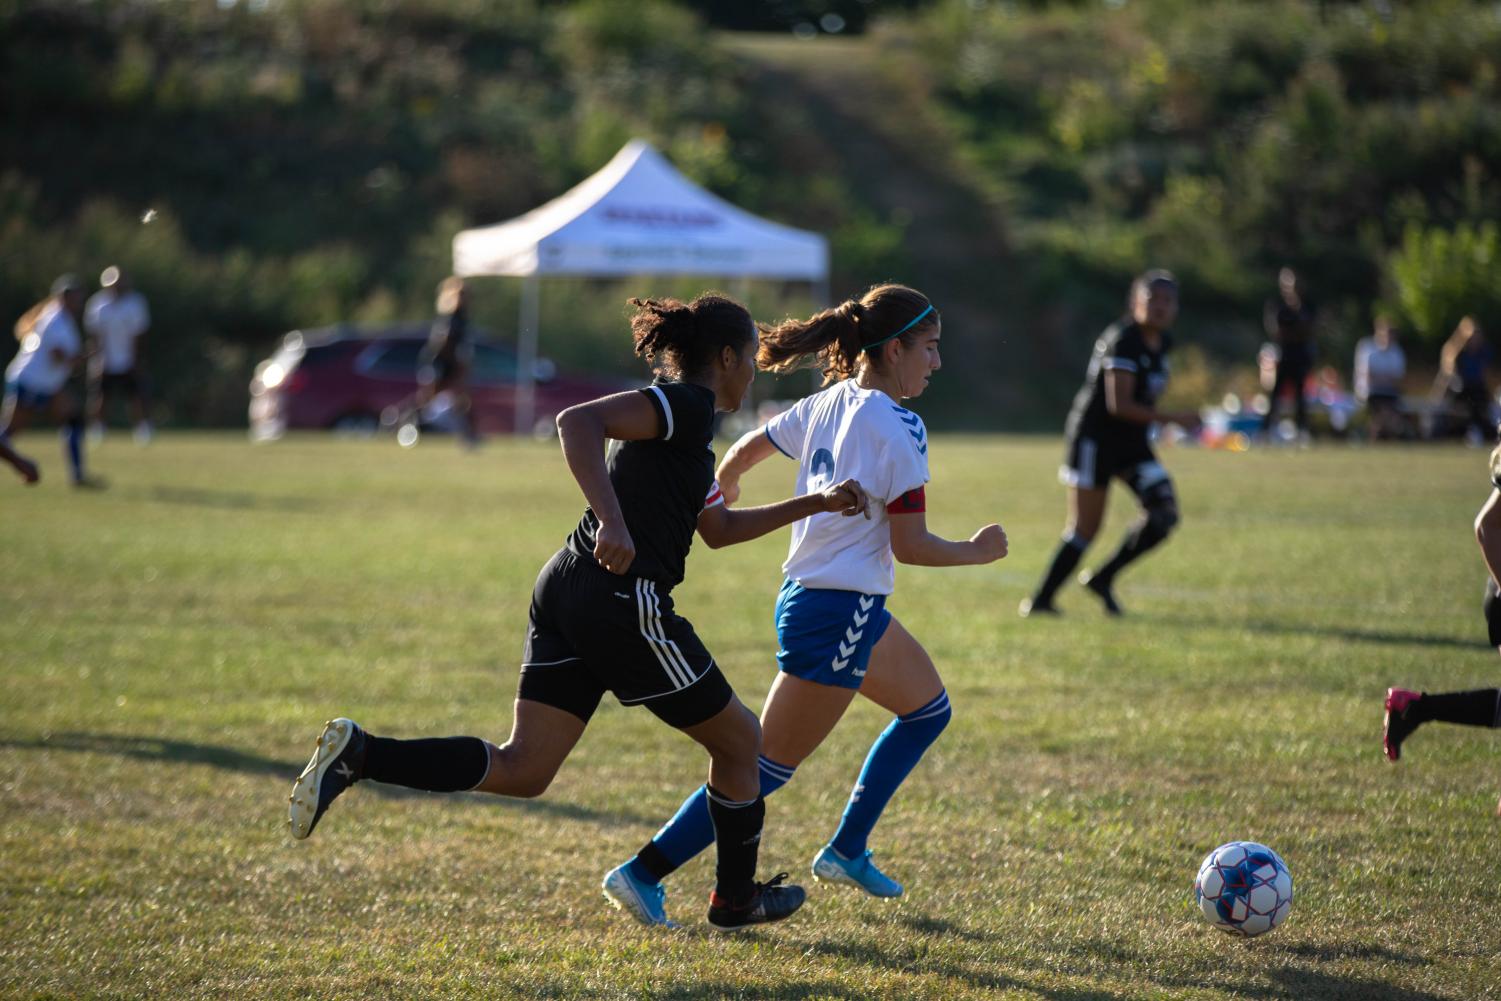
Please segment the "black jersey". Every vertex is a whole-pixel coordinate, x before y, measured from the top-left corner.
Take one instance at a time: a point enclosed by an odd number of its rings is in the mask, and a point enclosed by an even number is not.
[[[627,575],[652,580],[667,590],[683,580],[685,562],[700,515],[714,485],[715,458],[713,445],[714,391],[698,385],[659,380],[641,391],[652,403],[659,415],[659,435],[651,440],[611,442],[605,465],[637,553]],[[593,510],[588,508],[567,542],[567,549],[592,562],[599,522]]]
[[[1095,343],[1084,383],[1075,398],[1066,422],[1066,433],[1069,438],[1086,437],[1097,441],[1128,442],[1147,439],[1148,426],[1113,418],[1107,410],[1104,380],[1107,370],[1122,370],[1135,374],[1134,402],[1152,408],[1167,385],[1169,371],[1166,356],[1172,345],[1167,332],[1161,333],[1159,348],[1148,348],[1139,326],[1131,320],[1122,319],[1106,329]]]

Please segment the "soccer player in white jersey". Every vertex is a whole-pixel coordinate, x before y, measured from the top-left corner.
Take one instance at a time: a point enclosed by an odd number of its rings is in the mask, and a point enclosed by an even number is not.
[[[740,701],[688,620],[675,612],[671,590],[682,581],[694,532],[715,548],[755,538],[816,512],[834,512],[856,521],[867,500],[858,483],[845,481],[765,507],[730,510],[714,480],[713,415],[737,409],[755,373],[756,327],[743,305],[707,292],[691,302],[638,300],[632,327],[636,352],[649,360],[660,375],[650,386],[570,407],[557,420],[564,457],[589,505],[564,546],[544,567],[535,586],[510,740],[499,746],[472,736],[409,740],[374,736],[344,717],[327,723],[312,758],[292,790],[289,817],[294,837],[307,838],[333,800],[356,781],[371,780],[431,791],[478,791],[517,797],[540,796],[572,750],[607,690],[625,705],[640,705],[708,750],[711,828],[718,835],[719,861],[707,919],[724,932],[786,918],[804,903],[803,889],[782,884],[785,872],[766,882],[754,881],[764,813],[757,772],[760,727]]]
[[[89,402],[90,434],[96,438],[102,437],[104,429],[104,410],[108,396],[122,395],[128,400],[134,422],[134,437],[138,444],[148,443],[152,436],[152,427],[147,415],[146,383],[142,349],[143,338],[150,326],[149,308],[144,297],[132,287],[129,275],[117,266],[109,266],[100,275],[101,290],[89,298],[84,317],[85,328],[94,341],[89,368],[90,397]]]
[[[81,357],[83,344],[78,330],[84,306],[83,288],[72,275],[63,275],[54,282],[50,295],[33,306],[17,322],[14,329],[21,348],[5,369],[5,393],[0,409],[0,458],[10,464],[29,485],[39,479],[37,464],[14,450],[9,437],[25,429],[35,417],[45,415],[60,423],[73,484],[80,487],[100,486],[100,482],[85,475],[83,465],[82,420],[77,406],[65,388]]]
[[[758,360],[763,368],[786,373],[810,358],[823,370],[826,387],[736,442],[719,465],[718,481],[728,503],[738,499],[741,474],[779,452],[797,462],[797,491],[817,490],[847,477],[859,480],[870,498],[869,520],[812,515],[795,523],[775,613],[779,670],[762,713],[763,751],[759,764],[762,796],[780,788],[830,733],[858,692],[895,716],[871,748],[835,834],[813,859],[812,874],[821,881],[853,886],[877,897],[899,897],[904,888],[873,865],[867,839],[889,800],[951,718],[944,684],[924,648],[884,606],[894,587],[894,562],[924,566],[983,565],[1005,557],[1008,542],[999,524],[986,525],[965,541],[948,541],[927,531],[925,513],[929,442],[922,419],[899,403],[920,395],[939,366],[940,316],[923,294],[902,285],[882,285],[805,321],[788,321],[763,331]],[[667,924],[662,879],[709,845],[714,837],[705,790],[700,789],[635,857],[605,875],[604,893],[645,924]]]

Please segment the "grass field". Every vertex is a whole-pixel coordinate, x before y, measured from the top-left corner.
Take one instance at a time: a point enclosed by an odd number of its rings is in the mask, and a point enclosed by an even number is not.
[[[704,776],[703,754],[643,711],[606,704],[546,798],[526,803],[361,786],[339,802],[307,843],[286,834],[286,792],[324,718],[347,713],[382,735],[507,734],[530,583],[582,508],[555,446],[497,442],[469,455],[440,440],[415,449],[318,437],[253,448],[234,436],[168,436],[143,451],[116,435],[94,455],[108,492],[71,493],[49,437],[31,435],[49,478],[35,490],[0,482],[0,996],[19,997],[1045,998],[1462,999],[1501,996],[1501,934],[1495,918],[1501,743],[1493,732],[1435,726],[1416,734],[1400,767],[1380,756],[1381,693],[1393,681],[1433,689],[1497,684],[1478,609],[1483,571],[1468,525],[1487,490],[1482,452],[1446,448],[1164,453],[1184,503],[1181,533],[1122,579],[1129,619],[1109,622],[1077,587],[1064,594],[1061,622],[1020,621],[1014,611],[1056,542],[1063,512],[1056,439],[937,437],[929,521],[952,536],[995,518],[1008,529],[1013,555],[989,569],[901,570],[892,609],[932,651],[956,704],[955,722],[893,803],[871,844],[909,894],[893,905],[814,885],[804,911],[773,929],[725,939],[702,923],[713,861],[700,858],[672,879],[667,906],[685,930],[648,932],[607,907],[597,891],[604,870],[636,849]],[[784,533],[733,550],[696,550],[678,600],[747,702],[757,708],[772,677],[770,616]],[[833,828],[868,744],[886,720],[862,703],[769,806],[762,871],[800,874]],[[1259,940],[1237,941],[1210,928],[1190,905],[1190,883],[1205,852],[1227,839],[1264,840],[1287,858],[1297,884],[1290,922]],[[770,465],[747,481],[747,500],[770,499],[790,485],[790,465]],[[1111,548],[1129,514],[1119,493],[1105,535]]]

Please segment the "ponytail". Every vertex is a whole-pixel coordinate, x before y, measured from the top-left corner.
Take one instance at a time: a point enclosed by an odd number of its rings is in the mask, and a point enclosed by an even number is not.
[[[633,298],[627,301],[638,310],[630,321],[636,354],[670,378],[680,380],[703,372],[725,346],[742,355],[747,345],[754,339],[755,325],[745,307],[729,297],[707,291],[687,304],[672,298],[659,300]]]
[[[13,331],[17,341],[22,341],[34,331],[37,322],[41,314],[46,308],[57,300],[58,296],[48,296],[31,307],[16,321]]]
[[[763,326],[758,359],[759,368],[783,375],[804,366],[820,368],[825,386],[856,375],[863,355],[878,371],[882,363],[874,350],[895,337],[908,347],[923,329],[940,322],[938,313],[922,293],[902,285],[889,284],[872,287],[857,300],[853,298],[804,320],[789,319],[773,326]]]

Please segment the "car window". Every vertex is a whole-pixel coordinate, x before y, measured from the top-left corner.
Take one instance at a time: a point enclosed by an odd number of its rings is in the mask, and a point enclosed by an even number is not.
[[[517,368],[515,355],[508,350],[492,345],[480,343],[474,345],[473,370],[473,378],[479,382],[491,383],[514,382],[516,378]]]
[[[423,346],[422,342],[403,340],[377,347],[373,353],[365,358],[362,367],[365,373],[373,376],[396,377],[413,377],[419,368],[419,357]]]

